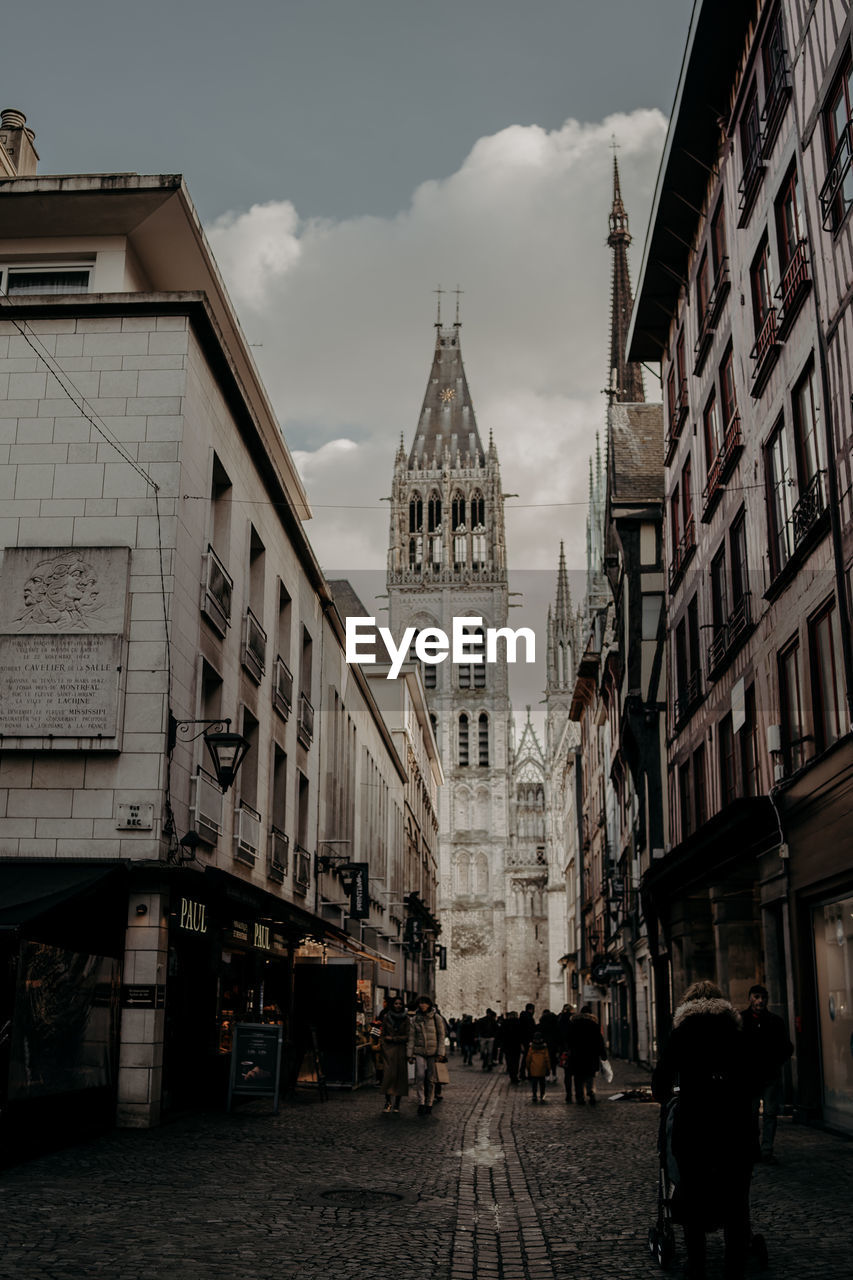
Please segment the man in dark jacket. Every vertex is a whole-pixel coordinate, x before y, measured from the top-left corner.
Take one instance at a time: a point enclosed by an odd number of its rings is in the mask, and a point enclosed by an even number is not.
[[[684,1225],[688,1280],[705,1280],[705,1232],[723,1226],[725,1233],[725,1280],[743,1280],[750,1236],[749,1192],[754,1144],[751,1123],[751,1075],[740,1017],[713,981],[695,982],[686,992],[674,1015],[673,1030],[652,1076],[652,1094],[664,1109],[664,1152],[669,1175],[675,1186],[672,1202],[674,1220]]]
[[[574,1082],[576,1104],[584,1104],[587,1098],[590,1104],[595,1105],[594,1076],[607,1056],[607,1051],[598,1021],[593,1015],[589,1004],[585,1004],[577,1015],[570,1019],[568,1030],[569,1065]]]
[[[526,1054],[536,1030],[535,1005],[528,1002],[519,1016],[521,1043],[520,1079],[524,1079],[526,1070],[525,1065]]]
[[[757,1133],[759,1112],[763,1112],[760,1145],[760,1159],[767,1163],[775,1163],[773,1148],[783,1093],[782,1067],[792,1055],[793,1048],[783,1019],[767,1010],[768,992],[764,986],[757,984],[749,990],[749,1007],[741,1012],[745,1044],[754,1080],[753,1106],[754,1124],[753,1128]]]
[[[506,1068],[512,1084],[516,1085],[519,1081],[519,1065],[521,1054],[521,1028],[519,1016],[515,1011],[508,1011],[503,1023],[503,1043]]]
[[[538,1028],[546,1043],[548,1050],[552,1075],[556,1078],[560,1036],[559,1021],[557,1015],[545,1008],[541,1016]]]
[[[495,1012],[489,1007],[484,1016],[479,1019],[476,1025],[477,1034],[479,1041],[482,1070],[491,1072],[494,1062],[494,1044],[497,1031],[497,1020]]]

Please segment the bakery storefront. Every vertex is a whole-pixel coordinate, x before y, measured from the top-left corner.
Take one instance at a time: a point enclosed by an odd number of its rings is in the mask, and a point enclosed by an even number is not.
[[[210,867],[203,875],[195,875],[173,887],[170,900],[168,974],[164,1063],[164,1105],[167,1110],[225,1106],[235,1023],[282,1025],[284,1032],[283,1079],[286,1085],[296,1074],[293,1032],[293,955],[300,942],[311,932],[322,932],[323,925],[301,909]]]

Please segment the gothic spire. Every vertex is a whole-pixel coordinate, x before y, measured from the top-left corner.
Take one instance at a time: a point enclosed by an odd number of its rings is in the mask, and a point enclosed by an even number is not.
[[[439,320],[436,324],[436,336],[433,360],[416,433],[408,460],[409,468],[417,464],[429,465],[449,451],[450,465],[462,465],[468,455],[473,465],[485,466],[485,452],[478,430],[461,354],[460,332],[462,323],[458,320],[451,326],[443,326]]]
[[[613,201],[609,219],[609,233],[607,242],[613,251],[613,267],[611,297],[611,343],[608,385],[616,401],[637,403],[645,401],[641,366],[636,363],[627,363],[625,358],[628,332],[633,303],[627,255],[627,250],[631,240],[628,217],[622,199],[617,157],[614,150],[613,173]]]
[[[571,596],[565,557],[564,544],[561,540],[558,569],[557,590],[555,609],[555,621],[558,628],[569,628],[571,624]]]

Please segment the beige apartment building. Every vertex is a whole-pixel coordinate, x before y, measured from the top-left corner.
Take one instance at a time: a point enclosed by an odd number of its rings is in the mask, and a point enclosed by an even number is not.
[[[0,945],[4,950],[2,1017],[12,1026],[0,1077],[8,1135],[26,1144],[62,1120],[147,1126],[178,1106],[224,1102],[235,1023],[282,1025],[285,1079],[295,1079],[314,1025],[330,1078],[353,1085],[364,1075],[366,1024],[387,990],[411,992],[433,982],[433,955],[405,945],[411,892],[429,914],[435,911],[434,874],[409,883],[405,829],[411,768],[360,668],[345,664],[343,623],[305,533],[309,503],[182,179],[177,175],[37,176],[32,134],[20,113],[6,111],[0,129],[0,735]],[[433,809],[440,770],[428,728],[417,761]],[[318,1019],[314,995],[335,985],[334,1011]],[[405,694],[425,719],[417,690]]]

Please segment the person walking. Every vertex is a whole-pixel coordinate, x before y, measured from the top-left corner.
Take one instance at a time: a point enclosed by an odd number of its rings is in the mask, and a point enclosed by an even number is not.
[[[437,1005],[434,1005],[435,1012],[438,1016],[444,1026],[444,1032],[441,1041],[441,1049],[440,1054],[436,1061],[446,1062],[447,1058],[449,1042],[449,1026],[447,1021],[441,1013]],[[443,1100],[443,1086],[439,1076],[438,1068],[434,1066],[434,1085],[433,1106]]]
[[[463,1065],[468,1066],[472,1065],[475,1048],[476,1032],[474,1021],[470,1014],[465,1014],[458,1025],[457,1031],[459,1044],[462,1055]]]
[[[525,1066],[532,1093],[531,1101],[536,1104],[538,1091],[538,1099],[540,1103],[544,1103],[547,1078],[551,1071],[551,1060],[546,1042],[541,1032],[537,1030],[534,1034],[532,1041],[525,1056]]]
[[[497,1030],[497,1022],[495,1013],[491,1008],[487,1008],[485,1015],[477,1022],[477,1032],[479,1040],[482,1071],[491,1071],[493,1067],[493,1058],[495,1038]]]
[[[516,1086],[519,1082],[519,1068],[521,1056],[521,1030],[520,1021],[516,1011],[508,1011],[504,1020],[503,1033],[504,1055],[507,1073],[512,1084]]]
[[[560,1033],[558,1016],[546,1008],[540,1018],[538,1027],[547,1045],[551,1064],[552,1074],[556,1078]]]
[[[607,1051],[598,1021],[593,1015],[589,1004],[585,1004],[577,1015],[571,1018],[568,1030],[568,1051],[575,1092],[575,1103],[583,1105],[587,1099],[591,1105],[595,1104],[594,1078],[603,1060],[607,1060]]]
[[[380,1043],[383,1065],[382,1088],[385,1094],[384,1112],[399,1114],[401,1098],[408,1095],[407,1051],[409,1028],[409,1019],[402,997],[396,995],[382,1014]]]
[[[754,1085],[753,1101],[754,1133],[758,1133],[760,1113],[761,1119],[759,1158],[763,1163],[777,1163],[773,1148],[783,1094],[782,1069],[794,1052],[784,1020],[768,1010],[768,991],[762,984],[756,984],[750,988],[748,995],[749,1005],[741,1014],[745,1044]]]
[[[437,1012],[430,996],[424,994],[418,997],[416,1010],[409,1024],[407,1051],[408,1061],[415,1064],[415,1084],[418,1101],[418,1116],[430,1115],[432,1111],[435,1078],[434,1067],[436,1059],[446,1060],[444,1053],[445,1024],[443,1019]]]
[[[519,1016],[521,1031],[521,1044],[522,1054],[520,1075],[523,1080],[526,1071],[525,1062],[527,1053],[536,1030],[535,1007],[534,1003],[527,1003]]]
[[[725,1280],[743,1280],[750,1239],[749,1190],[754,1152],[752,1117],[753,1084],[747,1047],[740,1017],[715,983],[701,980],[688,988],[674,1014],[673,1029],[652,1076],[652,1095],[662,1106],[662,1127],[668,1164],[671,1155],[676,1177],[672,1203],[673,1219],[684,1226],[688,1280],[705,1280],[706,1232],[723,1226],[725,1234]]]

